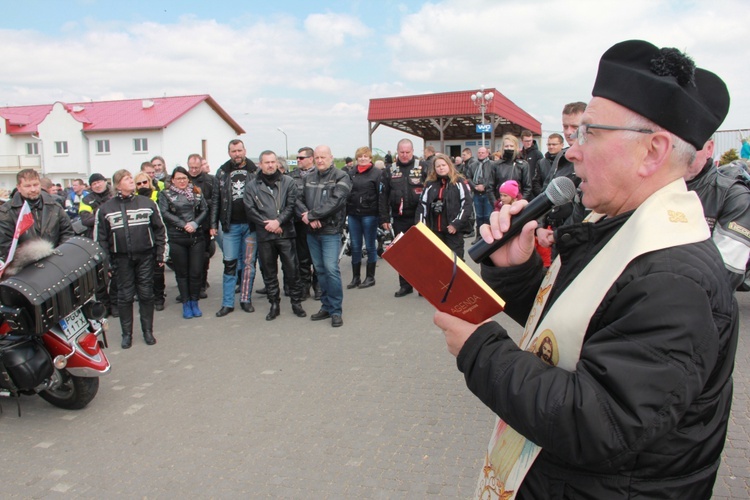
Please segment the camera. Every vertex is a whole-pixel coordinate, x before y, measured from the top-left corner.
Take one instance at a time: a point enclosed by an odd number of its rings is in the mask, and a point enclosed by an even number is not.
[[[442,213],[443,209],[443,205],[444,205],[442,200],[437,200],[433,202],[432,202],[431,206],[434,213],[438,214]]]

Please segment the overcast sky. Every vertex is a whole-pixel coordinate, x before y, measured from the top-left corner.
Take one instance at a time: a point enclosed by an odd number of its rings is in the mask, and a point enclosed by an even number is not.
[[[336,157],[351,155],[368,140],[367,109],[371,98],[494,87],[541,122],[545,131],[560,131],[560,110],[567,101],[588,100],[600,55],[615,42],[635,38],[685,50],[700,66],[715,72],[727,82],[732,99],[731,110],[721,129],[750,129],[750,61],[746,53],[749,11],[746,0],[680,1],[639,0],[495,1],[470,0],[418,1],[259,1],[73,0],[18,1],[0,0],[0,106],[200,94],[209,94],[248,131],[244,137],[250,157],[267,148],[284,153],[284,137],[277,127],[287,132],[290,152],[306,145],[330,144]],[[374,134],[373,147],[391,151],[402,134],[381,126]]]

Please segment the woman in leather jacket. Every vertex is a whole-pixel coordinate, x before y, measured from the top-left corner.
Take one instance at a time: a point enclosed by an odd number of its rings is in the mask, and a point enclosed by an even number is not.
[[[473,213],[473,201],[470,188],[465,180],[458,172],[450,158],[446,155],[440,153],[435,155],[434,166],[427,178],[417,211],[417,222],[423,222],[452,250],[462,259],[464,255],[464,244],[463,233],[471,228],[471,217]]]
[[[183,299],[183,317],[187,319],[203,316],[198,304],[205,263],[205,241],[204,232],[199,228],[208,215],[208,207],[200,189],[191,184],[186,168],[177,166],[173,171],[169,187],[158,193],[158,205],[167,229],[171,257],[180,294]]]
[[[521,189],[521,194],[522,198],[530,201],[533,197],[532,192],[532,182],[529,165],[526,161],[521,160],[519,156],[521,150],[518,138],[511,134],[505,134],[502,138],[503,150],[500,152],[502,155],[492,169],[491,182],[492,205],[495,203],[499,187],[505,182],[509,180],[513,180],[517,181]]]

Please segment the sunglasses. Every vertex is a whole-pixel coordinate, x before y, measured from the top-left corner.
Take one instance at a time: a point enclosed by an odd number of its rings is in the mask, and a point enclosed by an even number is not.
[[[299,156],[298,155],[297,160],[303,160],[311,157],[303,156]]]
[[[141,182],[136,182],[136,186],[147,185],[151,184],[150,183],[150,181],[139,181]]]

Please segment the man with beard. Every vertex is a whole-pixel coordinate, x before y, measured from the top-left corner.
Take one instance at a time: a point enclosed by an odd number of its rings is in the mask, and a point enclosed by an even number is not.
[[[204,199],[209,203],[212,198],[212,190],[215,177],[203,171],[203,158],[197,154],[191,154],[188,158],[188,166],[189,180],[193,185],[201,190]],[[206,244],[205,266],[204,270],[203,281],[199,296],[202,299],[207,297],[206,289],[208,288],[208,271],[210,263],[210,259],[215,252],[216,242],[211,238],[210,229],[211,228],[209,219],[207,216],[200,229],[205,232],[204,237]]]
[[[296,182],[278,169],[277,155],[271,151],[264,151],[259,155],[260,171],[253,179],[245,183],[244,202],[248,220],[254,223],[257,229],[258,251],[263,280],[271,307],[266,319],[268,321],[274,320],[280,313],[280,286],[278,276],[278,261],[281,260],[285,283],[288,287],[294,314],[299,317],[305,317],[306,313],[301,306],[302,294],[302,287],[299,277],[295,243],[294,214],[296,201],[298,194]]]
[[[35,223],[19,237],[19,246],[30,239],[41,238],[48,240],[55,248],[59,245],[75,235],[68,214],[51,196],[41,190],[40,178],[39,173],[32,169],[25,169],[18,172],[17,177],[17,190],[11,200],[0,206],[0,259],[5,262],[12,243],[19,214],[25,202],[29,204]]]
[[[251,253],[249,268],[245,270],[242,286],[241,307],[247,313],[255,311],[250,300],[255,273],[255,264],[257,259],[256,232],[254,224],[247,219],[244,202],[245,183],[251,180],[259,168],[247,157],[244,144],[241,140],[235,139],[229,142],[228,151],[230,159],[217,170],[212,189],[211,207],[211,236],[217,236],[219,223],[223,232],[223,257],[224,261],[222,304],[215,316],[222,317],[233,312],[238,275],[245,261],[245,253],[248,247]]]
[[[417,164],[413,152],[413,143],[408,139],[404,138],[397,143],[397,161],[391,168],[383,170],[383,195],[379,198],[380,208],[380,220],[393,221],[382,223],[383,228],[387,230],[393,229],[394,235],[405,232],[415,224],[415,218],[421,195],[424,187],[422,169]],[[394,297],[402,297],[413,292],[413,287],[399,274],[400,288],[395,292]]]

